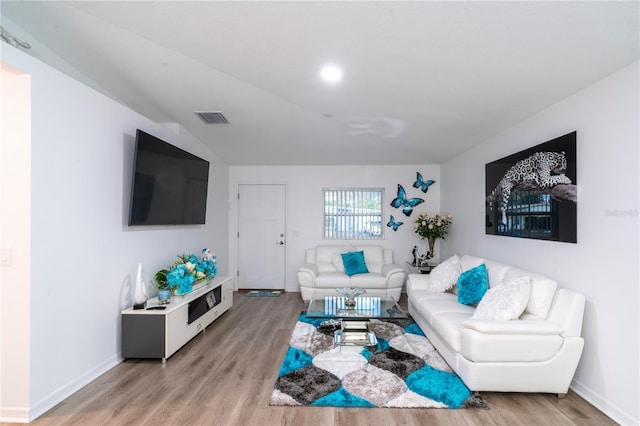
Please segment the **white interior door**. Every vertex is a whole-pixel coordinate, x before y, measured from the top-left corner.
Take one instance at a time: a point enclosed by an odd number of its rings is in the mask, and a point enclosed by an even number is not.
[[[285,289],[285,283],[285,185],[247,185],[243,184],[239,186],[238,210],[239,214],[238,227],[238,270],[237,281],[239,289]]]

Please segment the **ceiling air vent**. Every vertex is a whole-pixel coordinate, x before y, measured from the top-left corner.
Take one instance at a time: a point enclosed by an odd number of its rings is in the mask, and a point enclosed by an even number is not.
[[[229,123],[226,117],[220,112],[208,112],[196,111],[195,114],[201,118],[206,124],[225,124]]]

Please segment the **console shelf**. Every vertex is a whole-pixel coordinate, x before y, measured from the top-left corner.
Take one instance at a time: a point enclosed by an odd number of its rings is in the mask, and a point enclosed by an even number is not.
[[[183,296],[172,296],[170,305],[160,305],[156,299],[150,299],[147,303],[147,308],[143,310],[135,310],[131,308],[122,311],[122,358],[160,358],[164,362],[178,350],[230,308],[233,302],[233,284],[230,277],[215,277],[204,285]],[[165,306],[164,310],[152,309],[159,306]]]

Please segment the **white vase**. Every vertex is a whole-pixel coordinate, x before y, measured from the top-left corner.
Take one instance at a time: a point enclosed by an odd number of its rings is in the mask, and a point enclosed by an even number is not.
[[[134,303],[140,305],[145,303],[147,299],[146,294],[146,285],[142,277],[142,264],[139,262],[138,266],[135,286],[134,291]]]

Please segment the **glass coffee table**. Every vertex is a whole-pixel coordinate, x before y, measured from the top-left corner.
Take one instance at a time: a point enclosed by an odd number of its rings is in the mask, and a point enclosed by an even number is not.
[[[371,347],[377,345],[377,339],[374,332],[369,329],[369,319],[404,319],[408,318],[407,314],[401,310],[397,302],[392,297],[364,296],[355,297],[355,307],[347,307],[346,302],[348,298],[339,296],[324,296],[312,297],[306,314],[307,318],[325,318],[339,321],[339,327],[334,333],[334,342],[335,346],[352,345]]]
[[[369,296],[363,295],[355,298],[356,303],[355,307],[347,307],[346,302],[347,298],[339,296],[325,296],[313,297],[310,301],[306,316],[309,318],[330,318],[348,320],[388,319],[395,318],[404,319],[408,318],[407,314],[402,311],[397,302],[393,298],[389,297]]]

